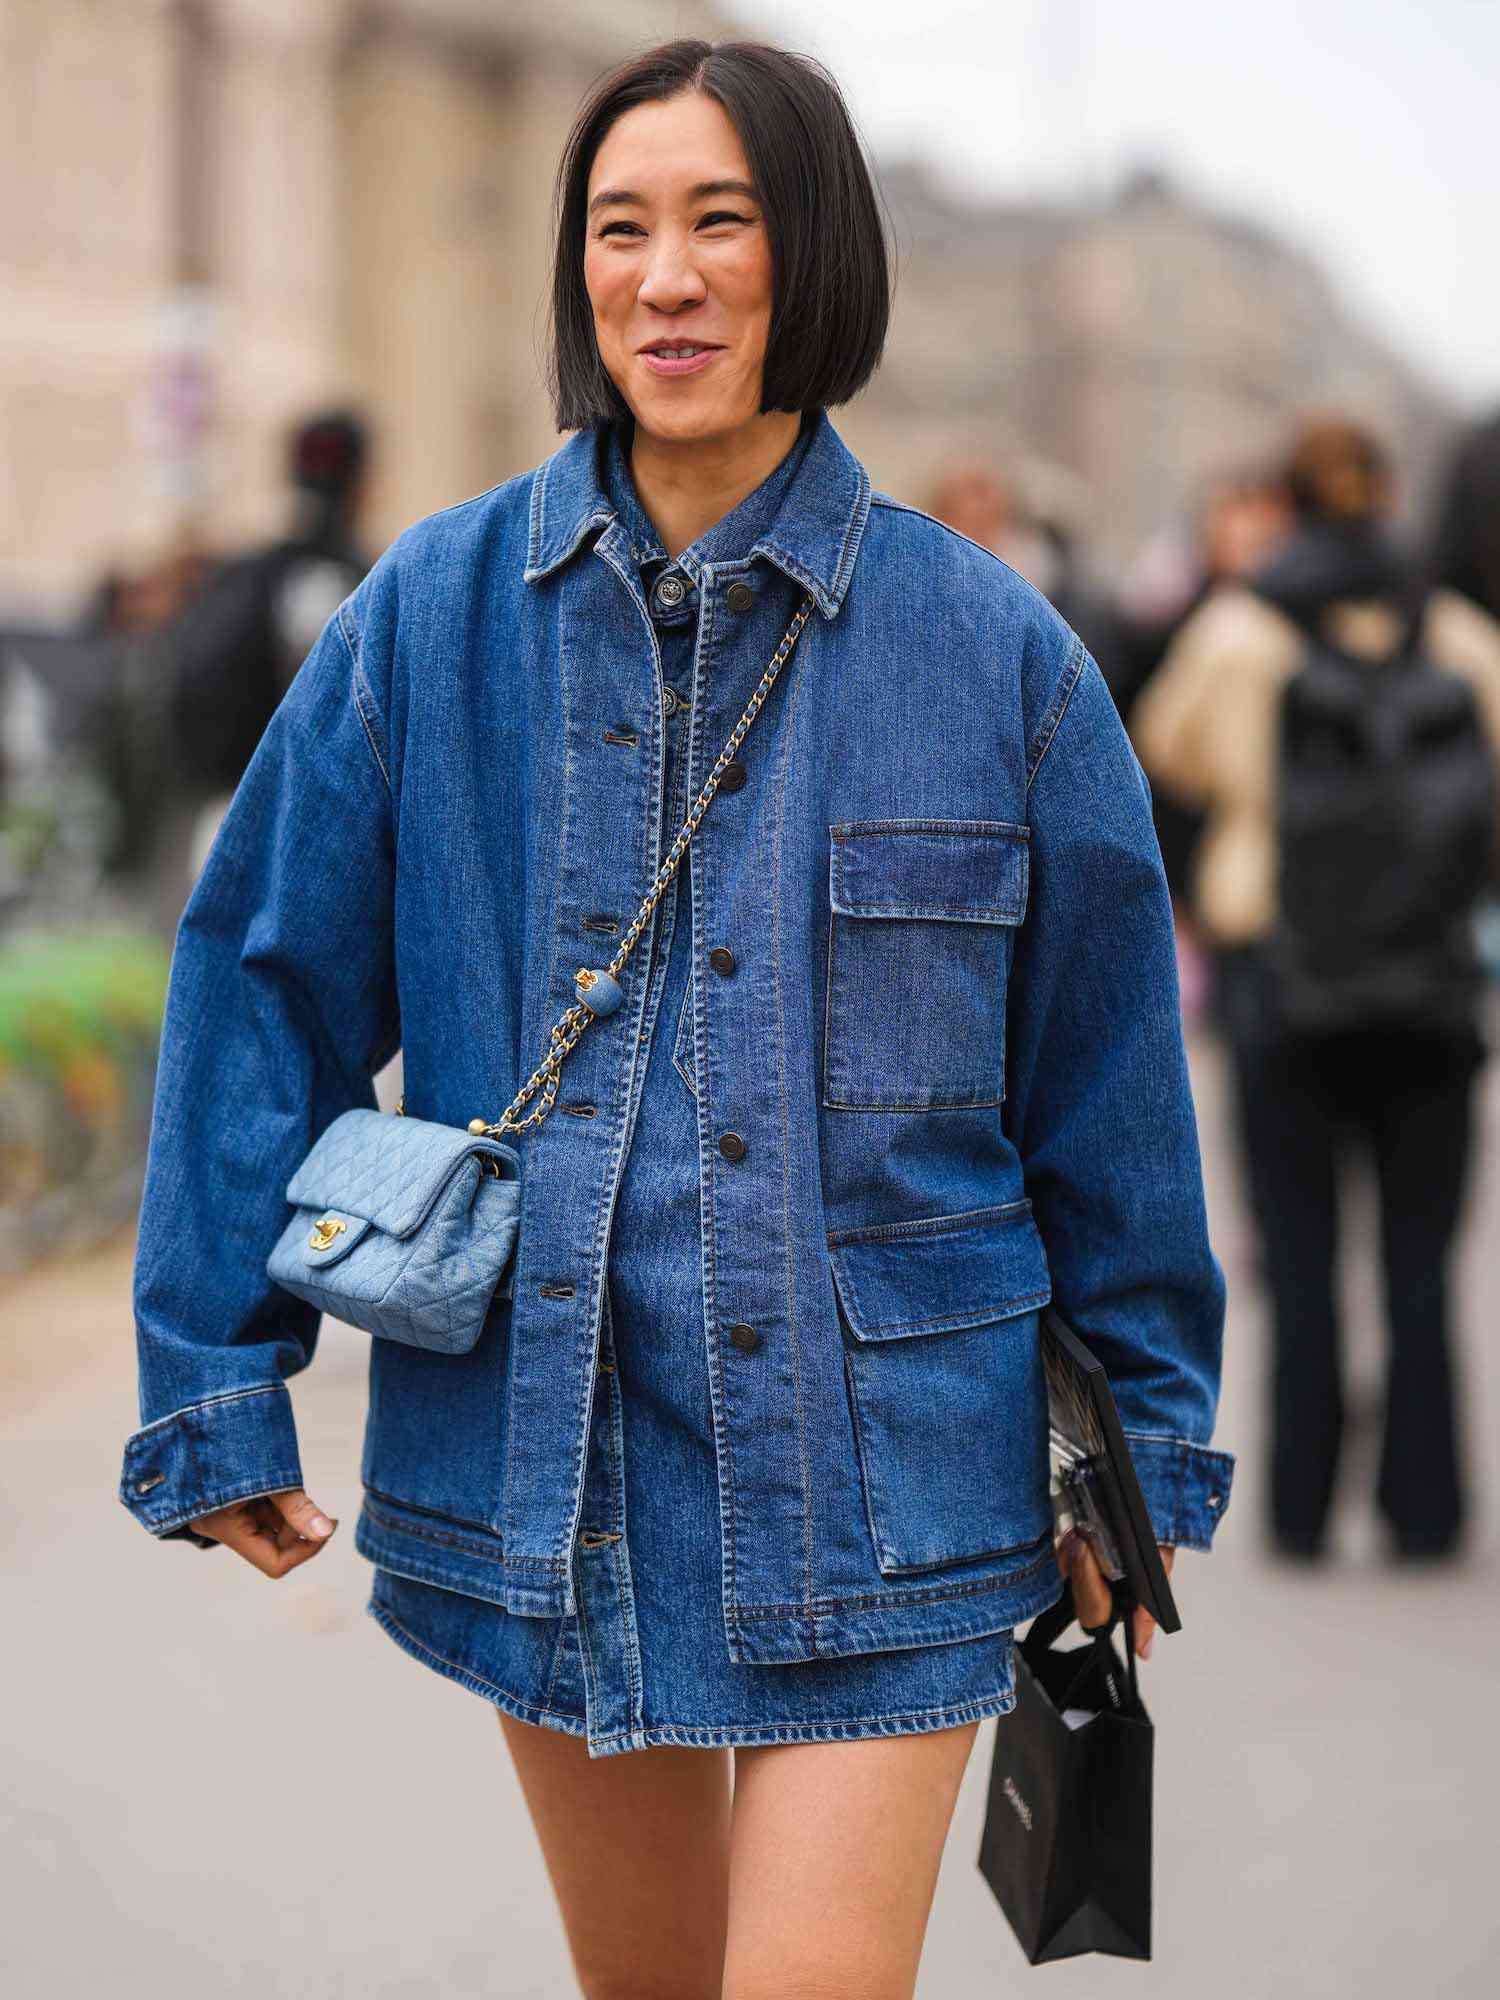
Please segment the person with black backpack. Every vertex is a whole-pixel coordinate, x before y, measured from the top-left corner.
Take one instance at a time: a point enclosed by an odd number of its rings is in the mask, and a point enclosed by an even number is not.
[[[1266,1534],[1275,1553],[1304,1561],[1325,1555],[1345,1418],[1337,1280],[1340,1169],[1355,1147],[1371,1162],[1378,1190],[1388,1343],[1376,1501],[1394,1558],[1445,1557],[1459,1550],[1469,1512],[1456,1360],[1449,1324],[1447,1267],[1470,1176],[1476,1079],[1490,1050],[1482,1027],[1486,989],[1473,923],[1477,902],[1500,877],[1500,624],[1455,589],[1429,582],[1398,550],[1388,528],[1393,476],[1382,445],[1358,424],[1322,416],[1304,424],[1285,469],[1296,525],[1276,555],[1244,584],[1216,592],[1185,624],[1131,714],[1138,756],[1155,784],[1207,814],[1189,885],[1194,911],[1214,950],[1215,1015],[1232,1056],[1237,1124],[1273,1315]]]

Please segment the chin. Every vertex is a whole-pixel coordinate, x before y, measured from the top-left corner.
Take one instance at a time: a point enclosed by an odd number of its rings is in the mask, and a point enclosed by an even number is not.
[[[654,398],[635,407],[638,427],[651,435],[673,443],[694,441],[717,435],[732,427],[732,420],[727,421],[722,411],[715,406],[706,405],[701,410],[690,407],[686,398],[678,399],[675,408],[670,400]]]

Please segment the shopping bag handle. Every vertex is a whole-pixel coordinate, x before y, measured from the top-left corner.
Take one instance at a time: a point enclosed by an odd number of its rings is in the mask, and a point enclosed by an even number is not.
[[[1094,1627],[1086,1627],[1079,1621],[1079,1629],[1092,1640],[1096,1649],[1114,1656],[1111,1635],[1117,1623],[1124,1626],[1128,1681],[1132,1703],[1138,1707],[1140,1702],[1133,1614],[1135,1606],[1124,1579],[1109,1582],[1111,1597],[1110,1613],[1104,1623]],[[1064,1576],[1062,1597],[1055,1603],[1036,1615],[1021,1645],[1029,1657],[1033,1658],[1050,1648],[1077,1616],[1070,1575]]]

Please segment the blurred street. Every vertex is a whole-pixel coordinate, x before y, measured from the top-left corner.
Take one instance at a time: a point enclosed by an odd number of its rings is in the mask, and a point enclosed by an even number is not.
[[[315,1497],[342,1521],[333,1551],[275,1588],[223,1553],[153,1546],[114,1498],[121,1442],[135,1421],[129,1233],[12,1288],[0,1364],[0,1425],[8,1467],[3,1524],[8,1681],[0,1803],[7,1858],[0,1893],[0,1980],[7,1995],[155,2000],[264,1996],[548,2000],[575,1991],[549,1886],[495,1720],[480,1700],[406,1659],[362,1613],[370,1572],[352,1548],[364,1387],[365,1337],[328,1323],[319,1360],[296,1389],[305,1468]],[[1486,1074],[1483,1141],[1454,1280],[1478,1520],[1470,1568],[1399,1577],[1376,1566],[1371,1515],[1379,1300],[1363,1186],[1351,1204],[1346,1279],[1354,1410],[1339,1522],[1340,1564],[1324,1574],[1273,1570],[1259,1552],[1262,1312],[1224,1119],[1222,1056],[1212,1041],[1194,1040],[1193,1059],[1216,1248],[1229,1274],[1231,1307],[1218,1442],[1240,1454],[1234,1500],[1213,1559],[1185,1550],[1176,1571],[1185,1630],[1162,1640],[1142,1673],[1157,1726],[1156,1962],[1148,1969],[1081,1958],[1039,1975],[1059,2000],[1112,1987],[1187,2000],[1346,1995],[1475,2000],[1493,1993],[1499,1928],[1488,1872],[1500,1745],[1488,1715],[1500,1642],[1499,1353],[1490,1335],[1500,1290],[1489,1248],[1500,1229],[1500,1064]],[[918,1991],[924,2000],[967,2000],[1025,1990],[1032,1975],[974,1866],[994,1724],[982,1725],[947,1852]]]

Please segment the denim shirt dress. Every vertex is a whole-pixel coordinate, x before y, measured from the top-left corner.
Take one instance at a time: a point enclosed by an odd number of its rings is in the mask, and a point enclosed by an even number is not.
[[[1013,1630],[1058,1599],[1039,1311],[1052,1298],[1106,1367],[1158,1540],[1207,1550],[1229,1502],[1233,1455],[1213,1447],[1227,1284],[1210,1244],[1168,893],[1145,780],[1096,661],[1048,601],[985,548],[880,491],[820,407],[763,485],[670,562],[631,488],[623,432],[590,424],[535,467],[411,525],[331,617],[257,745],[182,915],[170,975],[134,1270],[141,1424],[125,1443],[119,1499],[155,1538],[212,1549],[191,1521],[231,1502],[305,1484],[288,1381],[314,1359],[320,1315],[267,1278],[291,1175],[334,1117],[375,1100],[374,1077],[401,1050],[406,1114],[459,1129],[497,1116],[537,1065],[585,967],[606,965],[803,600],[811,611],[621,974],[622,1004],[578,1039],[546,1122],[522,1136],[522,1213],[513,1266],[466,1353],[373,1338],[355,1550],[375,1567],[371,1612],[398,1641],[496,1704],[585,1737],[595,1755],[660,1742],[714,1744],[909,1732],[1006,1710]]]
[[[525,1619],[490,1603],[375,1567],[369,1612],[408,1651],[514,1716],[583,1736],[595,1757],[661,1743],[702,1746],[843,1740],[929,1731],[1008,1712],[1015,1700],[1011,1630],[917,1647],[777,1665],[733,1664],[724,1650],[720,1608],[720,1526],[702,1284],[701,1187],[692,1064],[690,920],[685,922],[691,843],[635,952],[651,951],[644,1033],[649,1043],[635,1121],[612,1218],[601,1361],[590,1426],[584,1516],[575,1558],[576,1616]],[[625,427],[613,424],[603,437],[605,487],[628,531],[658,642],[668,727],[663,810],[672,835],[687,817],[685,738],[692,719],[699,564],[742,557],[774,515],[805,454],[812,426],[806,421],[796,443],[763,483],[670,562],[633,486]],[[784,627],[796,609],[799,592],[784,578],[777,593]]]

